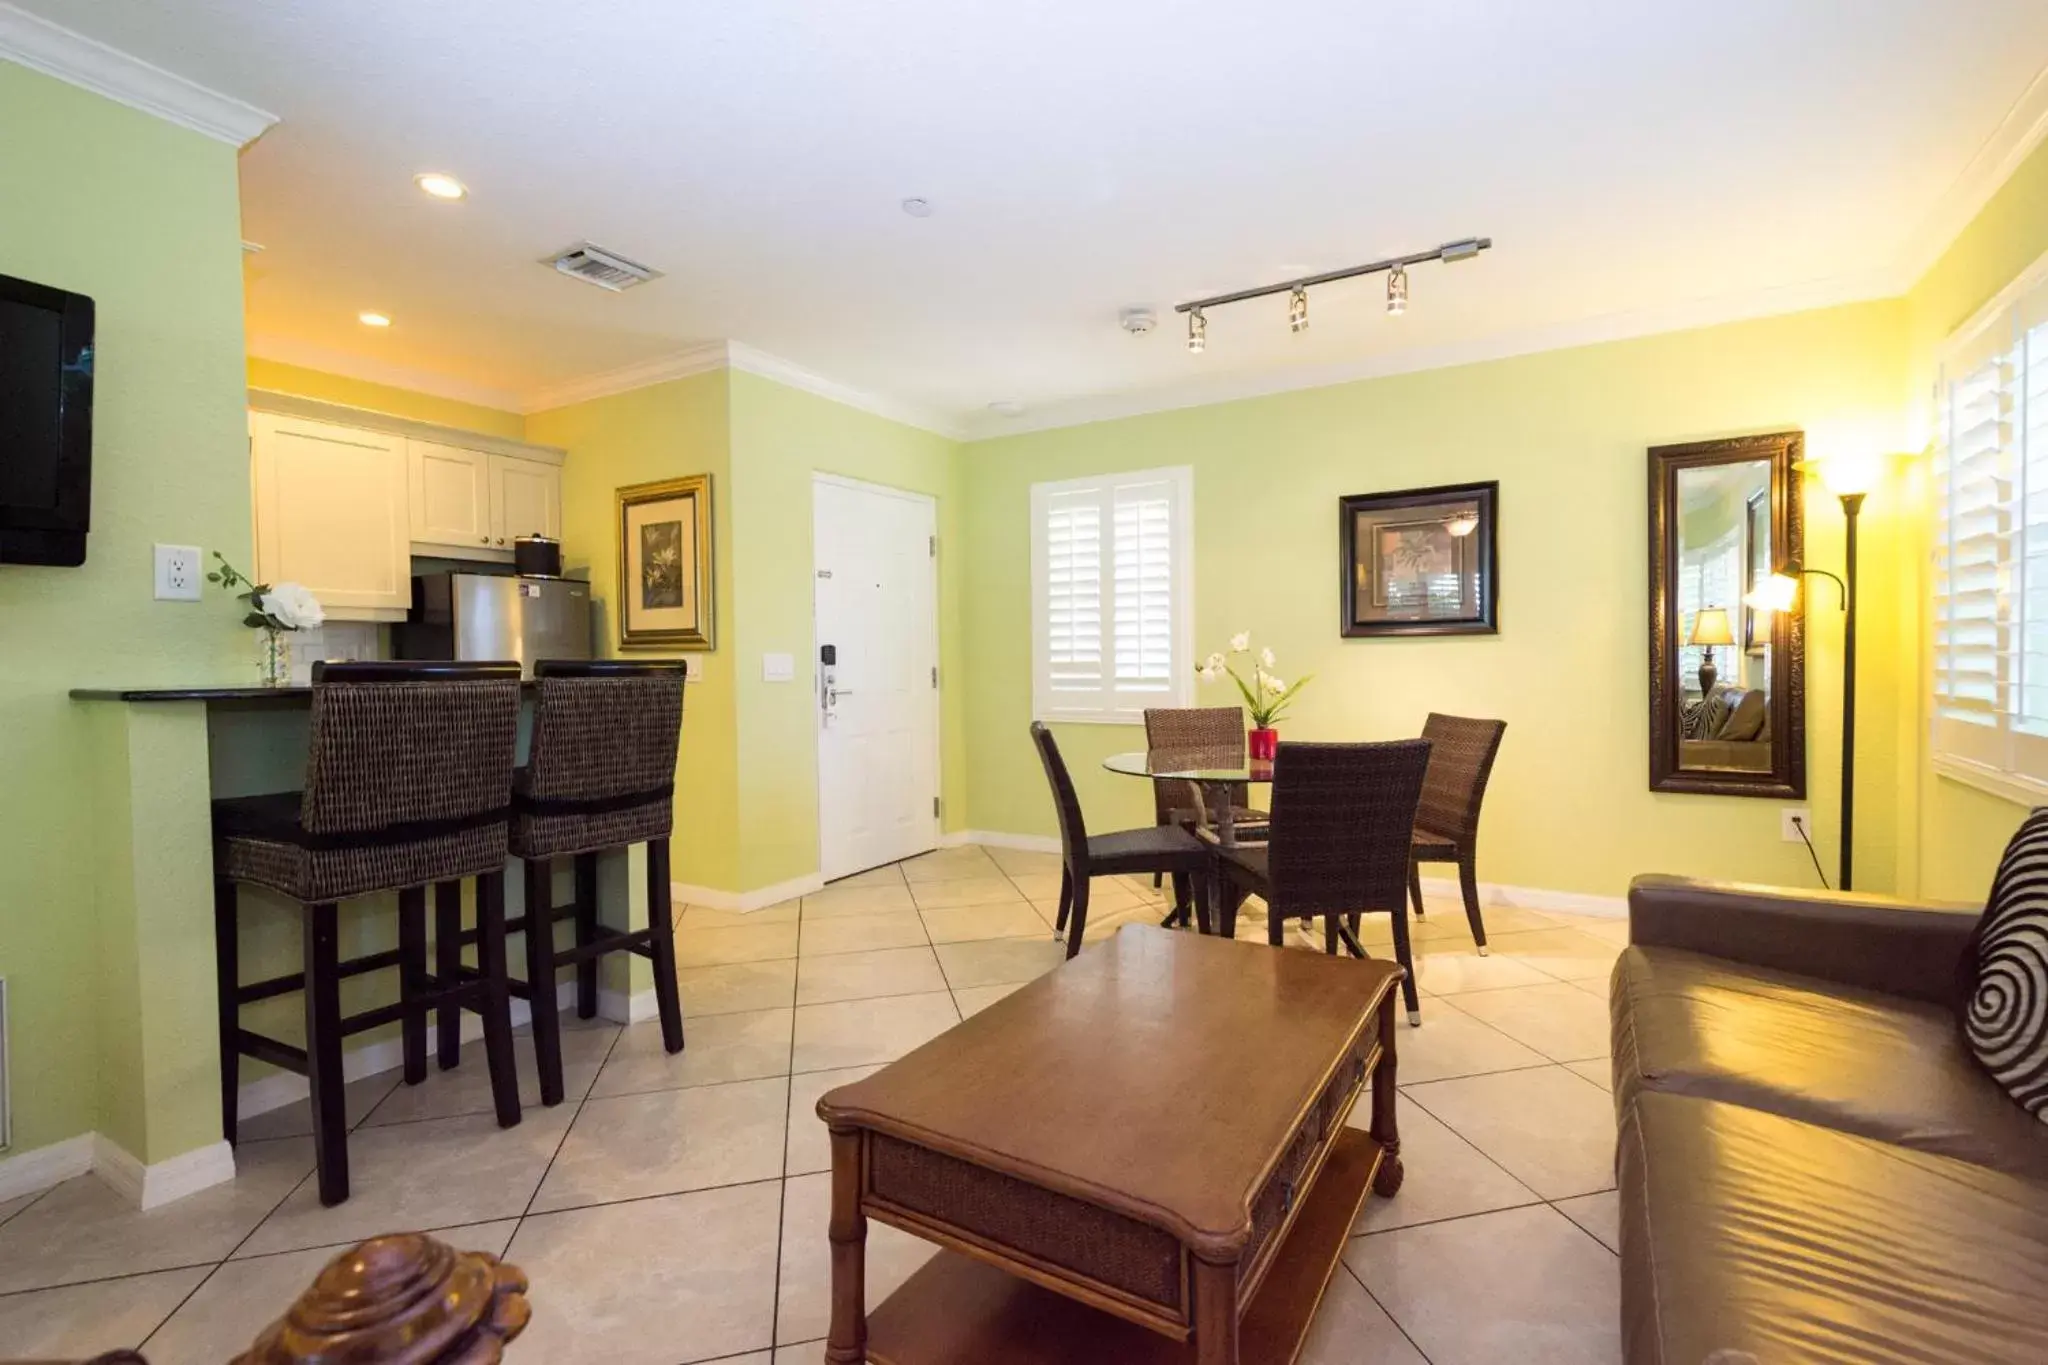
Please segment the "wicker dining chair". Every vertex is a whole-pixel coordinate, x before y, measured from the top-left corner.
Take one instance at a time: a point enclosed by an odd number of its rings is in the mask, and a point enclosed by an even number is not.
[[[1215,766],[1224,767],[1245,762],[1246,736],[1242,711],[1236,707],[1146,708],[1144,715],[1148,751],[1215,752]],[[1200,787],[1183,779],[1154,778],[1156,824],[1193,829],[1214,815],[1202,811],[1203,793]],[[1261,829],[1266,815],[1248,806],[1248,783],[1233,783],[1229,790],[1233,821],[1240,831]],[[1191,906],[1191,888],[1179,879],[1174,884],[1174,905],[1161,924],[1169,926],[1186,924]],[[1154,888],[1161,886],[1163,874],[1154,874]]]
[[[1276,755],[1268,840],[1263,844],[1212,847],[1215,884],[1210,897],[1225,935],[1234,934],[1236,908],[1247,894],[1259,894],[1266,902],[1268,943],[1283,946],[1286,920],[1302,917],[1323,919],[1325,951],[1335,954],[1339,942],[1355,957],[1366,957],[1353,928],[1360,912],[1386,912],[1392,916],[1395,956],[1405,970],[1402,990],[1411,1025],[1420,1023],[1419,998],[1413,967],[1404,884],[1410,864],[1410,841],[1431,749],[1429,741],[1338,744],[1282,742]]]
[[[1430,713],[1421,734],[1431,745],[1430,759],[1412,835],[1409,892],[1417,918],[1424,914],[1418,866],[1424,861],[1456,863],[1466,917],[1480,956],[1488,952],[1476,877],[1476,837],[1484,793],[1504,732],[1506,722]]]
[[[1122,874],[1165,873],[1194,888],[1201,881],[1209,860],[1206,844],[1177,824],[1089,836],[1073,782],[1052,734],[1043,723],[1034,721],[1029,728],[1053,794],[1062,845],[1062,881],[1056,930],[1066,930],[1068,959],[1079,953],[1085,932],[1092,877]],[[1206,933],[1209,923],[1206,907],[1197,895],[1195,909],[1201,929]]]

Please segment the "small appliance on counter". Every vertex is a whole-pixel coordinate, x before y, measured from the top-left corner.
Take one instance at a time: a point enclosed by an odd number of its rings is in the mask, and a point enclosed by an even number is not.
[[[398,658],[416,660],[519,660],[525,676],[531,678],[535,661],[543,659],[587,659],[592,657],[593,617],[589,582],[559,578],[439,571],[414,578],[414,604],[406,622],[392,628],[393,645]]]
[[[556,579],[562,578],[562,562],[560,541],[536,534],[514,538],[514,572],[520,576]]]

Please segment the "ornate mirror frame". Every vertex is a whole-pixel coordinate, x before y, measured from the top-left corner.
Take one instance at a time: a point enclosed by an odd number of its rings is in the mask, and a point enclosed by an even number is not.
[[[1689,769],[1679,766],[1683,688],[1677,663],[1680,640],[1676,575],[1679,555],[1678,480],[1680,470],[1756,461],[1770,463],[1771,562],[1774,570],[1803,562],[1803,513],[1795,464],[1803,457],[1803,434],[1785,432],[1655,447],[1648,450],[1649,574],[1649,786],[1652,791],[1802,800],[1806,793],[1806,740],[1804,726],[1804,607],[1771,614],[1771,667],[1770,726],[1774,738],[1771,770]]]

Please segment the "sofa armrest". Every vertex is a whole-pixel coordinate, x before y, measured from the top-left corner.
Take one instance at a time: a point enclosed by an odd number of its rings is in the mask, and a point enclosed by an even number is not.
[[[1672,876],[1646,875],[1633,879],[1628,896],[1632,944],[1670,947],[1876,991],[1946,1004],[1957,999],[1959,965],[1981,912],[1981,907],[1909,902],[1869,894],[1795,890],[1758,885],[1707,882]]]

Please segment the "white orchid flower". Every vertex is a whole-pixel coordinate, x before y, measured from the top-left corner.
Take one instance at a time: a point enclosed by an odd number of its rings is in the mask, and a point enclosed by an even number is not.
[[[1239,632],[1230,638],[1230,650],[1235,653],[1242,653],[1249,649],[1250,643],[1250,632]]]
[[[1205,661],[1203,669],[1213,677],[1216,673],[1221,671],[1226,663],[1225,656],[1219,652],[1213,652]]]
[[[1268,692],[1276,695],[1286,690],[1284,682],[1276,676],[1262,671],[1260,675],[1260,681],[1262,688]]]
[[[287,630],[300,630],[320,626],[324,621],[324,611],[316,596],[302,585],[292,582],[284,582],[271,587],[256,603],[257,609]]]
[[[1276,663],[1275,655],[1269,646],[1261,650],[1259,656],[1260,663],[1266,668],[1271,669]]]

